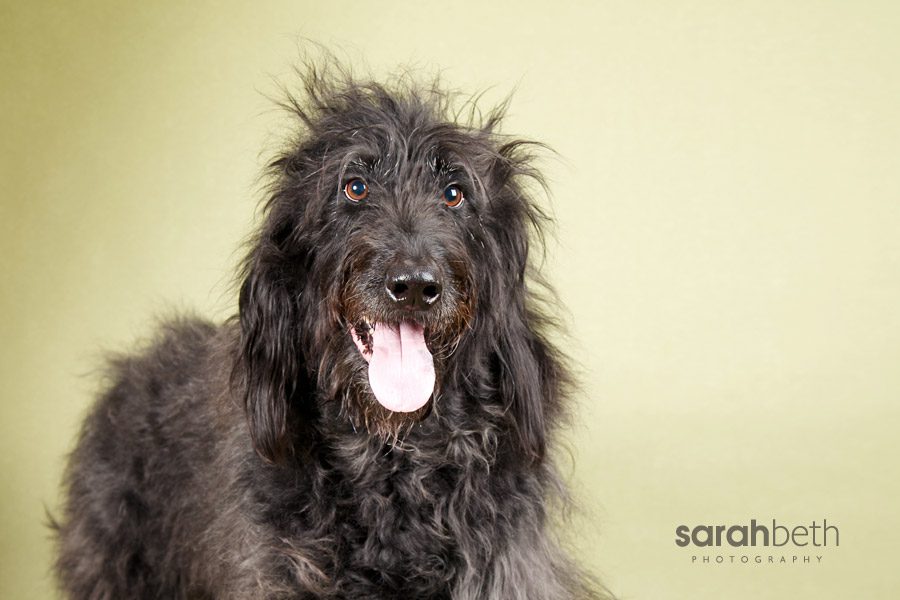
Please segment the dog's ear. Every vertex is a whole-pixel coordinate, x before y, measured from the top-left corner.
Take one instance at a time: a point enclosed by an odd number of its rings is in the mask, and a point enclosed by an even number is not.
[[[241,335],[238,361],[235,367],[235,374],[243,387],[244,405],[250,434],[256,451],[265,459],[274,463],[280,462],[292,451],[288,430],[291,401],[302,376],[299,344],[297,339],[298,307],[296,294],[292,294],[291,278],[281,271],[287,262],[274,247],[266,247],[262,244],[250,258],[240,293],[239,308]]]
[[[502,284],[487,286],[492,296],[491,305],[503,307],[502,313],[497,316],[491,336],[499,391],[504,407],[508,408],[523,452],[536,461],[542,460],[546,452],[548,431],[559,411],[560,399],[568,384],[568,378],[556,349],[547,340],[544,332],[554,326],[553,320],[542,313],[536,290],[545,287],[548,294],[553,294],[536,273],[529,273],[529,248],[542,243],[543,229],[550,221],[533,201],[522,182],[530,179],[542,184],[541,175],[531,166],[532,156],[527,152],[528,142],[513,142],[500,147],[489,173],[489,181],[494,190],[494,241],[501,268],[489,276],[502,278]]]
[[[554,410],[559,392],[559,374],[557,364],[548,346],[542,339],[526,329],[517,332],[508,332],[498,338],[494,354],[498,362],[499,380],[499,391],[503,404],[508,408],[521,449],[526,456],[535,461],[541,461],[546,453],[548,421]]]

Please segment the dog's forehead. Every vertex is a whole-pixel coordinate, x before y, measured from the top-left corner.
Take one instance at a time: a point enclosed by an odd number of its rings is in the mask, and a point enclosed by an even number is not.
[[[477,152],[480,145],[476,137],[470,132],[454,123],[431,118],[399,122],[393,119],[361,123],[347,131],[343,141],[344,167],[353,166],[384,175],[416,174],[425,173],[438,176],[443,174],[469,171],[471,167],[470,153]]]

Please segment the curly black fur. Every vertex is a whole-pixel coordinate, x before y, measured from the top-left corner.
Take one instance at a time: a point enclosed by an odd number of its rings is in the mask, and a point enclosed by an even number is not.
[[[147,349],[113,361],[110,385],[86,421],[66,475],[67,500],[60,525],[57,570],[63,591],[71,599],[307,599],[316,598],[589,599],[602,593],[561,551],[548,529],[553,501],[565,493],[547,453],[548,437],[561,419],[568,378],[559,355],[547,341],[528,263],[529,244],[546,219],[529,197],[527,181],[539,179],[527,143],[498,134],[502,108],[482,118],[461,118],[451,94],[403,80],[390,86],[359,82],[333,68],[305,73],[304,93],[287,103],[299,120],[300,134],[271,165],[271,185],[262,226],[243,267],[238,318],[219,326],[197,319],[171,320]],[[390,412],[375,401],[366,377],[366,363],[350,336],[351,328],[365,339],[365,320],[419,322],[434,357],[437,383],[429,404],[413,413]],[[429,311],[401,312],[385,298],[385,270],[398,261],[427,262],[444,285],[438,301]],[[347,180],[364,177],[370,191],[365,201],[351,202],[342,191]],[[464,203],[452,209],[442,201],[443,190],[452,183],[464,194]]]

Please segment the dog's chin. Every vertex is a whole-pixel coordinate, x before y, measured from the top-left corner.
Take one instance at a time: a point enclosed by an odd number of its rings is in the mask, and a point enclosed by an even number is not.
[[[383,443],[393,444],[402,439],[432,411],[432,399],[418,410],[410,412],[397,412],[388,410],[378,402],[367,382],[361,382],[351,393],[347,399],[346,410],[350,423],[355,431],[360,434],[364,433],[368,435],[380,439]]]

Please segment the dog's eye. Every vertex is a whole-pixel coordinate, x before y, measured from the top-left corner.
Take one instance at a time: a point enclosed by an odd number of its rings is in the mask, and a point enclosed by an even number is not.
[[[365,199],[368,195],[369,191],[368,187],[365,181],[359,178],[355,178],[350,180],[345,184],[344,189],[345,196],[350,200],[354,202],[358,202]]]
[[[443,191],[443,198],[446,205],[452,208],[458,207],[464,201],[464,195],[462,189],[456,185],[450,185]]]

